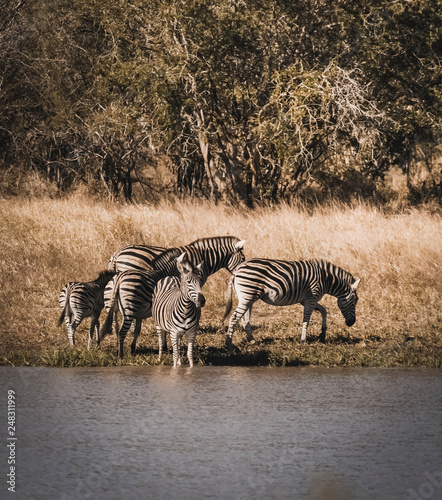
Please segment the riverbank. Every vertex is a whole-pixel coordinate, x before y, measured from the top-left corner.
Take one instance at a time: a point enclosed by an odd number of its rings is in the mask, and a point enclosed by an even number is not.
[[[246,240],[245,258],[260,257],[293,260],[320,258],[334,262],[362,280],[358,292],[357,321],[353,327],[347,328],[334,298],[327,296],[320,302],[328,309],[328,330],[325,344],[316,343],[320,330],[320,314],[312,316],[307,344],[300,343],[302,307],[298,305],[283,308],[257,303],[253,310],[252,321],[256,345],[246,344],[244,332],[238,327],[233,339],[239,350],[230,355],[224,347],[226,326],[219,323],[224,311],[228,272],[222,271],[211,277],[203,289],[206,299],[201,322],[202,333],[196,340],[196,363],[208,365],[317,366],[442,366],[442,310],[440,303],[442,292],[442,220],[437,212],[423,209],[389,213],[362,203],[350,207],[339,205],[315,208],[282,206],[262,208],[253,211],[205,202],[180,202],[155,205],[122,205],[96,201],[79,195],[61,199],[0,199],[0,332],[0,365],[76,366],[106,366],[157,363],[157,340],[152,319],[144,321],[136,356],[126,355],[122,362],[116,358],[116,340],[114,336],[106,338],[101,347],[88,352],[85,345],[90,321],[84,320],[77,331],[77,349],[69,350],[65,325],[57,326],[59,314],[58,296],[64,284],[70,281],[88,281],[96,278],[99,271],[107,267],[110,256],[125,244],[138,243],[169,247],[187,243],[201,237],[232,234]],[[171,354],[164,356],[163,364],[171,364]],[[130,350],[131,334],[126,338],[126,351]]]
[[[237,346],[232,354],[223,347],[225,333],[220,331],[207,333],[211,328],[204,329],[196,339],[196,346],[194,350],[194,361],[196,365],[231,366],[264,366],[273,367],[296,366],[350,367],[382,367],[413,366],[437,368],[442,367],[442,347],[438,338],[431,339],[427,336],[415,337],[404,336],[386,340],[372,337],[358,338],[337,337],[329,340],[324,344],[311,337],[305,342],[289,337],[273,337],[268,325],[261,325],[266,333],[255,333],[256,343],[250,346],[244,338]],[[135,355],[126,352],[124,359],[118,359],[115,347],[108,345],[104,348],[95,348],[91,349],[63,347],[55,349],[45,349],[37,352],[25,351],[8,351],[0,354],[0,365],[20,366],[77,367],[133,366],[158,365],[173,365],[171,352],[163,353],[162,360],[158,362],[158,352],[153,333],[151,342],[139,344]],[[187,364],[186,347],[181,352],[184,365]]]

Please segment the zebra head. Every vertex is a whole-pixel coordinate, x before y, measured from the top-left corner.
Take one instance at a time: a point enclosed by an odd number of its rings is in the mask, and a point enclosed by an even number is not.
[[[243,262],[245,261],[245,257],[243,251],[243,247],[246,241],[245,239],[239,241],[233,245],[233,250],[230,255],[228,261],[226,268],[231,273]]]
[[[346,325],[351,326],[355,324],[356,318],[356,306],[358,299],[356,290],[360,282],[360,278],[350,285],[350,286],[346,293],[338,297],[338,306],[345,319]]]
[[[195,267],[193,267],[186,253],[182,253],[177,259],[177,267],[181,276],[181,292],[199,308],[204,307],[205,303],[205,298],[202,293],[203,277],[202,269],[204,261]]]

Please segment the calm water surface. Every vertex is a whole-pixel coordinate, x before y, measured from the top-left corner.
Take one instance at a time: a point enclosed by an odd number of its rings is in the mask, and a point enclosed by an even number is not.
[[[426,369],[283,369],[228,367],[202,367],[174,369],[167,367],[80,368],[73,369],[0,367],[2,393],[3,451],[7,450],[6,411],[7,389],[15,389],[17,399],[17,494],[8,494],[6,482],[6,453],[2,457],[3,482],[0,498],[27,499],[210,499],[344,499],[381,499],[442,498],[442,371]]]

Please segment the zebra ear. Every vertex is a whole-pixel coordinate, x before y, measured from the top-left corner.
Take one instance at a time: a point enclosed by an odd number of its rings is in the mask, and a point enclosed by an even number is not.
[[[202,261],[196,266],[196,270],[199,272],[201,272],[202,268],[204,264],[204,261]]]
[[[242,249],[246,241],[245,239],[243,240],[242,240],[236,243],[235,248],[235,249],[240,250]]]
[[[361,280],[362,279],[360,279],[356,280],[351,286],[351,289],[354,291],[356,291],[357,288]]]

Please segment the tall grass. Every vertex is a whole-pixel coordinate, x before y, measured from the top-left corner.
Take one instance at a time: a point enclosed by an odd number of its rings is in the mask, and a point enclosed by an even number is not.
[[[78,195],[62,200],[44,199],[0,199],[0,348],[6,364],[112,364],[116,338],[108,338],[101,351],[78,357],[60,353],[67,345],[66,330],[55,326],[59,315],[58,294],[67,281],[86,281],[95,279],[117,249],[129,243],[153,244],[167,247],[188,243],[198,238],[219,235],[233,235],[246,239],[245,252],[247,259],[255,256],[294,260],[313,258],[327,259],[361,278],[356,325],[348,330],[332,296],[322,300],[329,312],[328,342],[324,348],[310,343],[304,346],[299,343],[302,307],[278,308],[259,303],[254,307],[252,318],[257,345],[253,347],[244,345],[244,333],[238,329],[233,339],[247,355],[230,357],[223,351],[224,333],[219,321],[223,314],[228,273],[223,271],[211,277],[205,288],[207,301],[201,320],[204,334],[197,338],[201,363],[304,364],[420,364],[440,366],[442,346],[442,272],[442,226],[440,216],[424,209],[388,214],[363,202],[351,206],[331,205],[310,209],[285,205],[258,209],[254,211],[206,202],[164,202],[158,205],[122,205],[103,202]],[[126,362],[152,363],[156,342],[152,320],[146,320],[139,343],[141,355]],[[89,320],[85,320],[77,331],[78,347],[85,350]],[[320,331],[320,315],[313,316],[309,330],[311,342]],[[344,357],[336,355],[340,348],[346,350]]]

